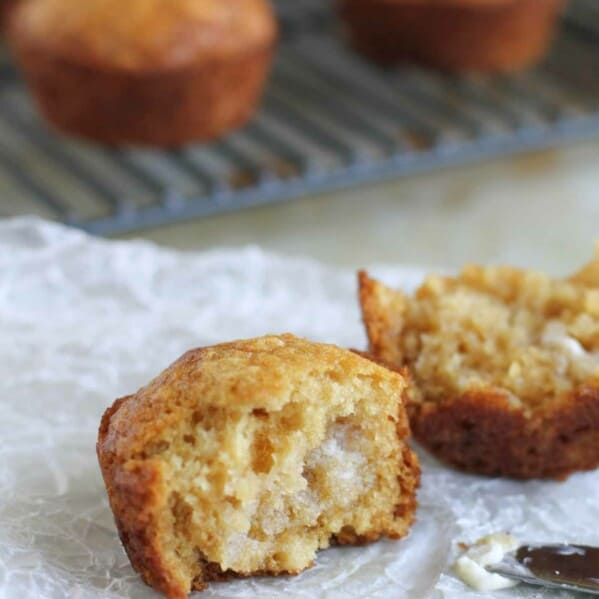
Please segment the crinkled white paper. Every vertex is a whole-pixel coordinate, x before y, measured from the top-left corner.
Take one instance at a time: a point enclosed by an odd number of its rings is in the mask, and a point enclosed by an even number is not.
[[[100,415],[114,398],[137,389],[187,349],[226,340],[284,331],[349,347],[364,347],[365,341],[356,300],[354,273],[326,268],[312,261],[278,257],[254,248],[187,254],[160,249],[146,243],[104,242],[41,220],[22,219],[0,222],[0,598],[138,598],[155,596],[132,570],[117,537],[95,457],[95,441]],[[470,542],[491,531],[506,530],[527,541],[572,541],[599,545],[599,473],[577,474],[564,483],[495,480],[455,473],[423,454],[423,477],[417,523],[408,537],[400,542],[383,542],[360,548],[338,548],[320,553],[316,567],[295,578],[258,579],[211,585],[204,598],[286,597],[357,598],[456,598],[489,597],[466,589],[450,572],[459,541]],[[422,275],[413,269],[386,268],[376,272],[390,282],[412,288]],[[499,597],[570,597],[522,586],[495,594]]]

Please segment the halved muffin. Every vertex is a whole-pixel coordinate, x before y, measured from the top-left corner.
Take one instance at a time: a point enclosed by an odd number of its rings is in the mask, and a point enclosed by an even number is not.
[[[411,298],[360,273],[360,298],[372,356],[395,367],[409,367],[416,385],[407,407],[415,437],[436,456],[458,468],[477,473],[523,478],[544,477],[562,478],[575,471],[599,467],[599,252],[597,260],[569,279],[553,279],[542,273],[506,267],[467,266],[457,277],[430,276]]]
[[[184,598],[191,589],[202,590],[208,581],[258,574],[296,574],[312,565],[316,552],[334,543],[356,544],[374,541],[383,536],[396,539],[406,535],[415,515],[415,490],[420,476],[417,460],[407,444],[409,429],[403,398],[408,383],[405,378],[353,353],[334,346],[312,343],[287,334],[231,343],[190,351],[135,395],[119,399],[104,415],[99,433],[98,456],[121,539],[133,565],[146,582],[172,599]]]

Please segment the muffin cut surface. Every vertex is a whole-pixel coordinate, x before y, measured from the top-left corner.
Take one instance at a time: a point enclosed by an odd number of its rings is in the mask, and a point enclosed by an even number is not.
[[[414,491],[418,481],[418,465],[406,442],[409,431],[402,398],[406,385],[404,378],[345,350],[284,335],[232,343],[190,351],[137,394],[119,400],[105,413],[99,434],[98,455],[120,536],[133,564],[147,583],[172,598],[184,597],[192,589],[201,590],[208,581],[240,575],[298,573],[312,564],[316,552],[332,543],[363,543],[385,536],[399,538],[407,533],[415,510]]]
[[[410,366],[419,392],[412,393],[408,408],[415,436],[438,456],[461,468],[492,475],[499,474],[524,478],[540,476],[563,477],[573,470],[596,468],[599,464],[599,259],[571,278],[555,280],[541,273],[505,267],[467,266],[457,278],[430,276],[412,298],[388,288],[362,273],[360,279],[361,302],[372,353],[379,359],[396,366]]]

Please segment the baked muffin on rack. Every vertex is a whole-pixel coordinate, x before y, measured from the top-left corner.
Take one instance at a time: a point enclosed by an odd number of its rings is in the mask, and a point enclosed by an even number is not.
[[[0,32],[2,32],[8,19],[9,13],[15,4],[15,0],[0,0]]]
[[[457,277],[429,276],[412,298],[360,273],[360,298],[372,356],[394,367],[409,367],[416,385],[407,405],[414,436],[437,457],[460,469],[492,476],[563,478],[575,471],[599,467],[599,246],[597,259],[579,273],[569,279],[553,279],[541,273],[506,267],[467,266]]]
[[[135,395],[117,400],[103,417],[96,449],[120,536],[132,563],[145,582],[172,599],[184,598],[191,589],[202,590],[209,581],[259,574],[296,574],[312,565],[317,551],[333,543],[362,544],[384,536],[396,539],[406,535],[413,520],[419,472],[417,460],[407,444],[409,429],[403,398],[408,382],[403,376],[339,347],[308,342],[288,334],[225,344],[190,351]]]
[[[405,61],[419,63],[451,71],[471,71],[490,72],[515,71],[531,66],[543,57],[554,34],[558,17],[566,0],[338,0],[340,14],[346,25],[349,39],[355,48],[377,62],[390,63]]]
[[[244,124],[254,113],[268,72],[276,39],[276,22],[268,0],[46,0],[22,0],[12,12],[7,26],[9,41],[43,115],[58,129],[74,135],[110,144],[142,144],[162,146],[177,146],[188,142],[210,140]]]

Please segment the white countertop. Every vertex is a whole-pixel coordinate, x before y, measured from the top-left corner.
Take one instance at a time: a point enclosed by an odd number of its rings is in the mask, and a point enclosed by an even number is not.
[[[539,268],[557,275],[576,268],[592,256],[594,239],[599,239],[599,141],[421,175],[306,199],[193,221],[146,232],[142,236],[164,245],[187,249],[256,244],[282,253],[311,256],[327,263],[357,267],[376,262],[405,263],[428,266],[457,267],[466,262],[503,263]]]
[[[0,263],[3,267],[0,297],[0,492],[0,564],[0,597],[59,599],[150,599],[155,596],[134,573],[120,544],[106,497],[94,449],[101,413],[113,400],[140,387],[188,348],[286,330],[310,339],[328,341],[346,347],[364,347],[365,339],[355,292],[355,277],[349,272],[322,267],[312,261],[283,259],[254,249],[189,256],[162,251],[148,244],[106,244],[71,230],[30,218],[0,222]],[[458,543],[470,543],[495,531],[509,531],[525,543],[570,542],[599,546],[599,471],[575,474],[566,481],[519,481],[480,477],[453,471],[420,450],[422,473],[417,519],[408,537],[399,542],[383,541],[363,547],[332,548],[318,555],[316,566],[296,577],[255,578],[214,585],[193,599],[312,599],[319,596],[329,599],[438,599],[529,599],[546,595],[533,588],[484,594],[466,588],[449,568],[461,551]],[[398,268],[385,271],[399,285],[410,287],[421,273]],[[571,592],[554,592],[551,599],[572,599]]]

